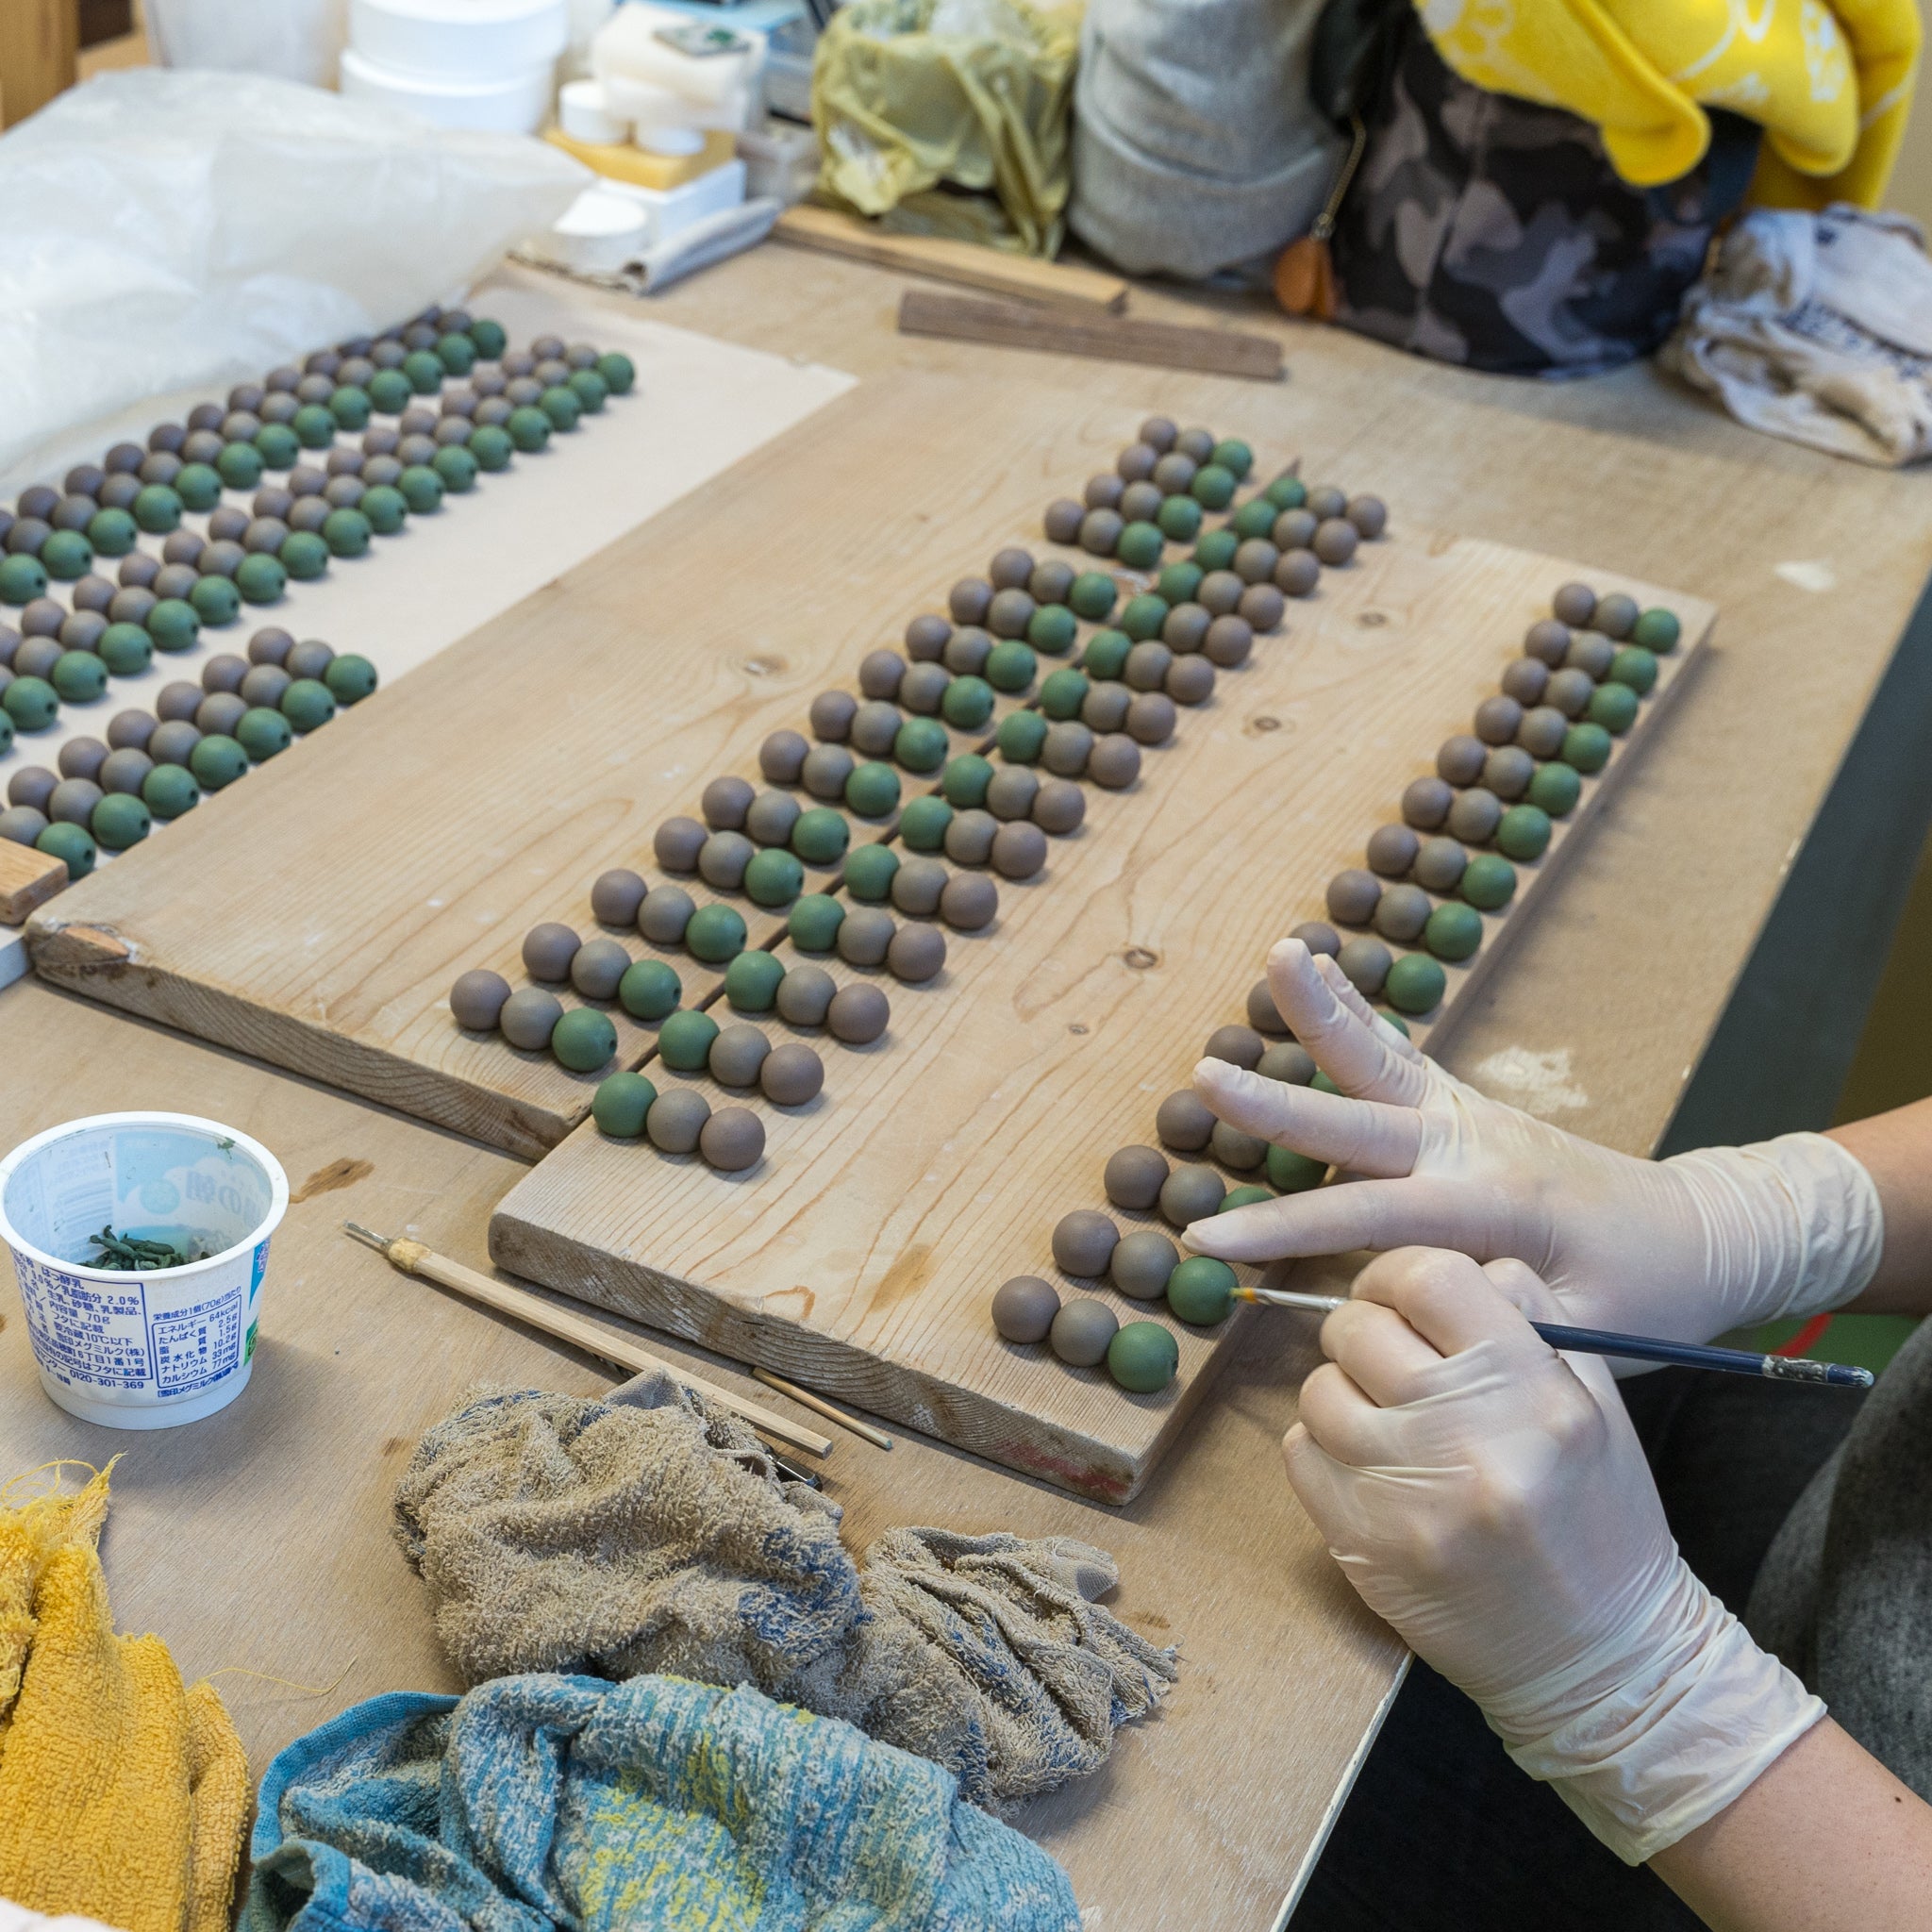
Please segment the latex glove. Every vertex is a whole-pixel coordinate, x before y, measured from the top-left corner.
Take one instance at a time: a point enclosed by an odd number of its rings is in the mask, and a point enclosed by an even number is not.
[[[1349,1180],[1193,1223],[1185,1238],[1195,1252],[1243,1262],[1429,1243],[1487,1260],[1510,1257],[1524,1262],[1562,1299],[1564,1322],[1700,1341],[1746,1324],[1840,1307],[1870,1282],[1883,1246],[1881,1208],[1870,1174],[1849,1152],[1819,1134],[1795,1134],[1748,1147],[1702,1150],[1659,1162],[1629,1157],[1573,1136],[1460,1083],[1374,1014],[1332,961],[1288,939],[1272,949],[1267,974],[1277,1007],[1295,1037],[1341,1093],[1274,1081],[1210,1058],[1196,1066],[1194,1087],[1213,1112],[1238,1128],[1346,1170]]]
[[[1321,1343],[1331,1359],[1305,1381],[1298,1422],[1283,1441],[1290,1481],[1354,1587],[1429,1662],[1474,1699],[1520,1768],[1552,1786],[1600,1839],[1633,1865],[1665,1848],[1730,1803],[1825,1711],[1696,1579],[1677,1554],[1640,1443],[1601,1359],[1557,1355],[1534,1333],[1519,1306],[1543,1320],[1562,1315],[1554,1296],[1519,1262],[1477,1263],[1439,1250],[1407,1249],[1377,1258],[1355,1283],[1355,1300],[1324,1320]]]

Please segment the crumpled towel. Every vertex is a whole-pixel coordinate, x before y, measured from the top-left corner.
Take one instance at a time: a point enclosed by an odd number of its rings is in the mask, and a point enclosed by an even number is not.
[[[537,1674],[492,1681],[462,1698],[393,1692],[357,1706],[278,1754],[262,1780],[242,1932],[550,1932],[556,1926],[724,1932],[836,1924],[843,1932],[1078,1932],[1079,1917],[1066,1875],[1043,1851],[958,1799],[955,1780],[935,1765],[742,1689],[726,1690],[658,1675],[619,1683]]]
[[[1876,465],[1899,466],[1932,455],[1932,265],[1915,221],[1836,205],[1820,215],[1759,209],[1749,214],[1726,236],[1713,270],[1687,297],[1678,328],[1659,352],[1659,364],[1721,399],[1732,415],[1751,427]]]
[[[175,1664],[158,1637],[116,1637],[96,1545],[107,1513],[110,1463],[77,1491],[51,1491],[0,1511],[0,1897],[41,1912],[85,1914],[128,1932],[225,1932],[249,1798],[247,1759],[219,1696],[206,1681],[184,1690]]]
[[[1093,1601],[1119,1581],[1108,1555],[1074,1541],[899,1527],[874,1543],[859,1570],[839,1541],[840,1507],[806,1485],[783,1480],[760,1441],[741,1423],[658,1374],[625,1384],[605,1401],[535,1391],[479,1394],[425,1435],[395,1491],[397,1537],[430,1590],[440,1640],[469,1682],[530,1671],[588,1671],[617,1678],[661,1671],[724,1685],[745,1682],[934,1760],[955,1774],[969,1800],[997,1809],[1098,1768],[1119,1725],[1149,1712],[1177,1675],[1174,1651],[1155,1648]]]
[[[1681,179],[1702,158],[1710,138],[1706,107],[1730,109],[1765,126],[1767,138],[1751,193],[1758,204],[1816,208],[1840,199],[1874,208],[1882,200],[1910,110],[1922,29],[1915,0],[1416,0],[1424,25],[1449,67],[1477,87],[1568,109],[1599,125],[1610,162],[1625,179],[1644,188]]]

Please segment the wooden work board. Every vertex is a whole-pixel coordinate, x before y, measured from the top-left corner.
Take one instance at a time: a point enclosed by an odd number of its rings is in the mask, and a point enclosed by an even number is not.
[[[1052,1272],[1047,1234],[1069,1208],[1102,1205],[1100,1168],[1115,1146],[1151,1140],[1154,1107],[1186,1076],[1212,1027],[1240,1017],[1270,940],[1321,910],[1324,888],[1487,693],[1559,583],[1575,576],[1675,608],[1685,636],[1631,732],[1470,963],[1455,969],[1435,1033],[1454,1023],[1685,673],[1712,615],[1700,602],[1546,557],[1404,529],[1398,496],[1389,535],[1300,602],[1121,793],[1091,789],[1088,820],[1031,882],[1001,881],[1001,916],[985,934],[951,936],[947,970],[926,987],[887,986],[894,1015],[886,1037],[862,1050],[822,1041],[827,1086],[806,1109],[769,1109],[766,1158],[738,1177],[603,1137],[584,1118],[597,1079],[453,1026],[445,995],[459,971],[490,965],[517,982],[521,936],[542,918],[590,930],[589,884],[609,865],[649,863],[651,831],[722,772],[752,774],[765,734],[801,724],[814,691],[854,683],[858,662],[1007,541],[1040,542],[1042,508],[1111,461],[1139,417],[1013,383],[993,397],[943,380],[884,378],[833,406],[344,717],[326,739],[258,774],[240,808],[226,796],[37,915],[29,938],[43,977],[528,1156],[562,1143],[501,1206],[491,1250],[504,1266],[1105,1501],[1132,1496],[1242,1326],[1180,1332],[1181,1374],[1163,1394],[1143,1397],[993,1338],[986,1300],[1007,1274]],[[1298,456],[1272,396],[1264,420],[1215,424],[1256,443],[1260,477]],[[655,1063],[654,1030],[617,1012],[620,1064]],[[691,1006],[718,999],[719,972],[669,952]],[[754,939],[790,955],[780,918],[746,906]],[[947,495],[932,500],[933,437],[945,438]]]

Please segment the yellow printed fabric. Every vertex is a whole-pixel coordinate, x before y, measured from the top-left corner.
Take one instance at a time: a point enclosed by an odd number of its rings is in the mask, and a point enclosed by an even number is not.
[[[218,1694],[205,1681],[186,1690],[164,1644],[156,1636],[116,1636],[96,1545],[107,1509],[108,1472],[101,1471],[81,1491],[40,1495],[17,1507],[0,1507],[0,1896],[41,1912],[84,1914],[127,1932],[225,1932],[249,1795],[246,1757]]]
[[[1709,142],[1707,108],[1726,108],[1763,125],[1767,136],[1750,198],[1762,205],[1821,208],[1837,200],[1875,208],[1883,196],[1904,132],[1922,36],[1915,0],[1416,0],[1425,26],[1445,62],[1463,78],[1487,90],[1563,108],[1599,125],[1612,165],[1640,188],[1677,180],[1698,163]]]

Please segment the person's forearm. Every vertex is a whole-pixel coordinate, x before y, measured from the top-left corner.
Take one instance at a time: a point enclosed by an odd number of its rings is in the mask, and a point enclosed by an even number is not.
[[[1849,1312],[1932,1313],[1932,1099],[1829,1130],[1829,1136],[1856,1158],[1873,1176],[1882,1207],[1884,1228],[1883,1254],[1872,1282],[1848,1307]]]
[[[1724,1810],[1650,1860],[1651,1868],[1716,1932],[1900,1932],[1932,1924],[1932,1809],[1831,1721],[1825,1719],[1800,1739]]]

